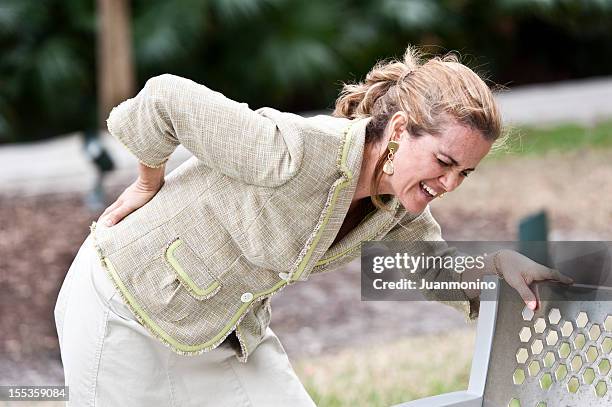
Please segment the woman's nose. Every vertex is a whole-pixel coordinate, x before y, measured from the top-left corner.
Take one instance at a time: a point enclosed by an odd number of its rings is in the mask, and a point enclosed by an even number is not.
[[[439,178],[440,183],[442,184],[445,189],[445,192],[450,192],[457,188],[460,184],[460,180],[459,175],[452,171],[449,171],[443,175]]]

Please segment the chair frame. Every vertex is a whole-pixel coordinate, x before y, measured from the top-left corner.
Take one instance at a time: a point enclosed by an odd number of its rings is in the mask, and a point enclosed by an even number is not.
[[[480,309],[477,327],[477,332],[470,374],[469,384],[467,390],[448,393],[429,397],[417,400],[394,405],[394,407],[482,407],[485,387],[495,330],[498,307],[499,288],[496,288],[491,299],[483,300],[480,305]],[[500,282],[497,276],[486,276],[483,280],[493,282]]]

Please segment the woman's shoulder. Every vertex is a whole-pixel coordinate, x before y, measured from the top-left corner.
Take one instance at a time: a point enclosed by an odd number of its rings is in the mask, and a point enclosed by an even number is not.
[[[262,107],[254,111],[275,121],[279,127],[285,126],[301,132],[312,133],[316,135],[333,136],[340,137],[351,123],[351,120],[332,116],[326,112],[308,112],[299,114],[290,112],[282,111],[272,107]]]

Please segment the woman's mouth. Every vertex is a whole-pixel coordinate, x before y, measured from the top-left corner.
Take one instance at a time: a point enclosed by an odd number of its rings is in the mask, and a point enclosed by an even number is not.
[[[438,192],[424,183],[422,180],[420,183],[420,189],[422,193],[423,193],[427,200],[431,200],[437,196]]]

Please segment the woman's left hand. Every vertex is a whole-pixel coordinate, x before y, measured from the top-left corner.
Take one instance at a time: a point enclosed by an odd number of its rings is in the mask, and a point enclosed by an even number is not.
[[[573,284],[573,279],[561,273],[557,270],[546,267],[513,250],[501,250],[494,255],[494,265],[498,273],[511,286],[516,290],[529,308],[535,310],[538,306],[536,296],[528,286],[534,281],[549,280],[558,281],[565,284]]]
[[[156,168],[151,168],[139,162],[138,169],[139,175],[136,181],[126,188],[113,204],[106,208],[97,221],[99,222],[103,221],[105,225],[109,227],[119,222],[128,215],[143,206],[154,197],[164,184],[165,164]]]

